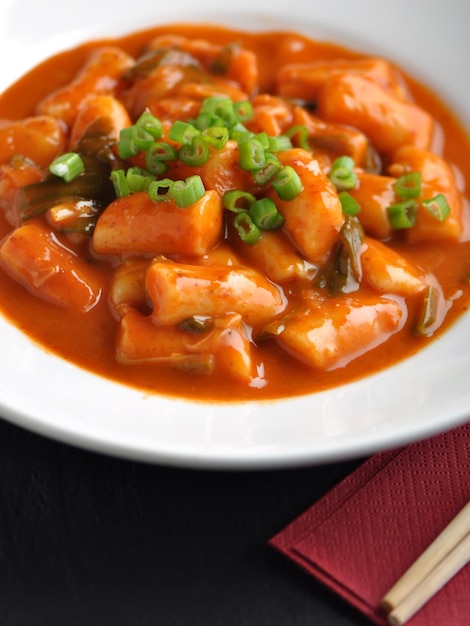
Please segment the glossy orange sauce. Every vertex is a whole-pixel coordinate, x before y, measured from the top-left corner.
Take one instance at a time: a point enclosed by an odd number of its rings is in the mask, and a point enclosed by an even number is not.
[[[329,372],[312,370],[290,357],[273,343],[266,342],[262,349],[267,384],[260,388],[248,387],[220,377],[193,375],[160,366],[120,365],[115,359],[116,322],[109,309],[106,297],[87,315],[79,315],[31,297],[28,292],[0,273],[0,299],[2,312],[16,325],[46,348],[68,360],[104,376],[147,391],[188,397],[200,400],[228,401],[238,399],[262,399],[303,394],[339,385],[377,371],[411,355],[427,344],[429,340],[414,336],[406,327],[383,345],[355,360],[345,368]],[[60,54],[46,61],[25,76],[0,96],[0,118],[18,119],[32,115],[35,103],[54,89],[69,82],[85,60],[91,49],[110,43],[117,45],[137,58],[147,41],[157,34],[172,33],[208,39],[212,42],[224,44],[240,40],[245,47],[254,51],[260,60],[260,92],[270,92],[278,66],[287,62],[301,62],[313,57],[328,58],[351,56],[357,54],[332,44],[311,41],[296,34],[266,33],[241,33],[214,27],[180,25],[157,28],[115,40],[93,42]],[[454,303],[437,337],[468,308],[470,297],[470,242],[463,242],[458,245],[454,243],[418,244],[406,247],[408,259],[429,259],[435,274],[444,287],[447,298],[458,292],[462,294]],[[440,100],[427,89],[407,77],[414,97],[439,123],[445,135],[444,154],[461,172],[464,180],[470,181],[470,141],[458,121]],[[10,225],[0,221],[0,235],[4,237],[10,230]],[[107,276],[108,264],[102,263],[103,276]]]

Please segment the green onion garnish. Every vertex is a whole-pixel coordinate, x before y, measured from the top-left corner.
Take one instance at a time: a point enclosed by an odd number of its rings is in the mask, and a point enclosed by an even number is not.
[[[342,213],[346,215],[353,216],[357,215],[361,210],[359,203],[346,191],[343,191],[338,194],[342,209]]]
[[[239,122],[243,123],[248,121],[252,118],[253,114],[253,107],[250,101],[239,101],[234,104],[234,110],[237,118]]]
[[[202,136],[194,136],[190,144],[183,144],[178,153],[179,159],[185,164],[191,166],[201,166],[209,159],[209,149],[206,142]]]
[[[265,152],[265,164],[260,168],[252,170],[252,174],[253,178],[257,184],[263,185],[267,183],[272,179],[278,174],[279,174],[283,167],[281,163],[277,157],[273,154],[269,152]]]
[[[298,147],[310,152],[312,151],[309,143],[309,135],[308,128],[304,125],[299,124],[293,126],[285,132],[285,135],[292,140],[296,137]]]
[[[417,204],[412,200],[407,200],[391,205],[387,209],[390,224],[393,229],[405,229],[413,227],[416,221],[417,209]]]
[[[404,200],[420,197],[421,192],[421,181],[422,177],[420,172],[410,172],[399,177],[394,184],[394,190],[398,197]]]
[[[268,136],[268,150],[271,152],[278,152],[290,149],[292,148],[292,144],[291,140],[288,136],[284,135],[277,136]]]
[[[444,221],[449,216],[451,209],[447,199],[444,194],[438,194],[432,198],[424,200],[422,202],[423,207],[440,222]]]
[[[124,160],[128,159],[138,154],[138,149],[133,142],[131,137],[124,135],[121,130],[121,135],[119,140],[117,143],[117,151],[120,158]]]
[[[183,144],[190,144],[195,136],[199,135],[201,131],[192,124],[190,123],[179,120],[176,120],[172,125],[169,131],[168,137],[173,141]]]
[[[224,193],[223,200],[223,207],[235,213],[249,210],[249,208],[256,200],[255,196],[249,193],[242,190],[233,189],[235,190],[229,190]]]
[[[254,137],[254,133],[244,128],[240,128],[239,126],[234,126],[230,131],[230,138],[235,141],[239,144],[243,143]]]
[[[226,144],[229,138],[229,133],[226,127],[211,126],[206,129],[202,131],[202,136],[206,143],[217,150],[222,149]]]
[[[238,121],[233,101],[226,97],[213,96],[205,99],[202,104],[200,110],[197,122],[200,122],[199,116],[212,116],[213,120],[213,124],[222,125],[230,128]]]
[[[172,188],[174,184],[174,180],[167,178],[156,180],[152,181],[149,186],[147,192],[152,201],[157,202],[171,200],[172,196]]]
[[[165,142],[154,142],[153,146],[145,153],[145,162],[147,170],[153,174],[158,175],[163,173],[166,169],[165,162],[176,160],[178,157],[178,151],[171,145]]]
[[[129,144],[134,147],[137,151],[145,151],[151,148],[154,142],[154,138],[145,128],[135,125],[132,129],[132,133],[129,139]]]
[[[199,175],[195,175],[189,177],[184,180],[178,180],[173,183],[170,192],[178,207],[183,208],[188,207],[203,197],[205,193],[205,188],[202,180]]]
[[[281,228],[284,222],[284,219],[276,206],[275,202],[270,198],[266,197],[258,200],[252,204],[249,210],[249,214],[256,226],[262,230],[273,230]]]
[[[154,139],[158,139],[162,138],[163,134],[163,130],[161,121],[148,111],[146,111],[140,116],[135,125],[136,126],[141,128],[148,132]]]
[[[127,180],[125,171],[122,169],[118,169],[112,171],[110,176],[114,189],[116,197],[121,198],[126,196],[130,194],[129,184]]]
[[[256,225],[248,212],[243,211],[236,214],[233,224],[241,240],[248,245],[254,245],[261,237],[261,232],[258,226]]]
[[[357,183],[357,176],[354,170],[355,162],[350,156],[343,156],[338,158],[333,162],[329,176],[329,179],[338,191],[353,189]]]
[[[126,177],[127,182],[130,194],[141,191],[147,191],[150,184],[155,178],[147,171],[141,168],[137,167],[132,167],[127,170]]]
[[[272,181],[272,185],[281,200],[292,200],[300,194],[303,188],[301,180],[299,176],[293,167],[285,165]]]
[[[241,168],[247,171],[257,170],[265,165],[265,151],[261,142],[254,137],[253,137],[238,144],[239,150],[239,161]]]
[[[49,171],[56,176],[60,177],[66,182],[72,181],[84,171],[84,164],[82,159],[79,154],[72,152],[68,153],[64,153],[53,160],[49,166]]]

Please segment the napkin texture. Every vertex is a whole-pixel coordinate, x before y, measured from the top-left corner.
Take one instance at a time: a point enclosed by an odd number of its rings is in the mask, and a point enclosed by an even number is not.
[[[270,540],[270,544],[361,611],[375,623],[384,626],[388,623],[379,608],[380,601],[388,590],[470,499],[470,422],[454,430],[400,449],[374,455],[303,514]],[[470,566],[466,566],[408,622],[409,626],[470,626]]]

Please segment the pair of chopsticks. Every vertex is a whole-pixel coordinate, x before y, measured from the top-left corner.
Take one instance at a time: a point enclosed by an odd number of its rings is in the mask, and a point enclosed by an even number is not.
[[[412,617],[454,576],[466,565],[470,562],[470,501],[386,594],[382,600],[381,607],[387,614],[387,619],[392,626],[402,626]]]

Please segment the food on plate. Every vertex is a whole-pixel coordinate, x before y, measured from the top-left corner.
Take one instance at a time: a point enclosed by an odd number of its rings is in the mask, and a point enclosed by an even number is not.
[[[292,33],[244,33],[214,26],[174,24],[112,40],[90,42],[46,60],[0,96],[0,290],[3,314],[44,346],[74,363],[107,377],[150,391],[206,400],[264,399],[312,392],[368,375],[413,354],[442,332],[468,307],[470,287],[468,184],[470,177],[470,145],[463,129],[438,98],[390,62]]]

